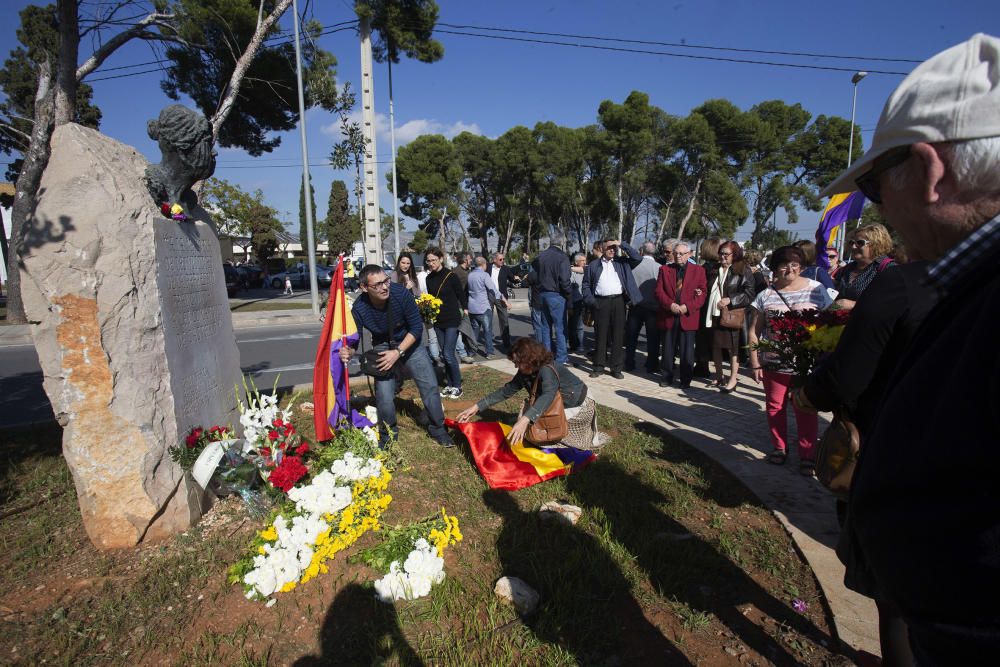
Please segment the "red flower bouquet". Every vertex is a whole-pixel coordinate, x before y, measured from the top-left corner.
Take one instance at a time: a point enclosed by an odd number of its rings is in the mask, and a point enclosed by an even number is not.
[[[758,352],[761,364],[767,370],[790,369],[799,384],[814,370],[822,358],[834,350],[851,312],[841,309],[791,311],[778,313],[769,313],[767,337],[759,341],[753,346]]]
[[[204,449],[213,442],[231,439],[235,437],[231,427],[223,427],[216,425],[207,430],[200,426],[194,427],[184,439],[184,446],[169,447],[168,452],[172,460],[180,465],[183,470],[190,471]]]

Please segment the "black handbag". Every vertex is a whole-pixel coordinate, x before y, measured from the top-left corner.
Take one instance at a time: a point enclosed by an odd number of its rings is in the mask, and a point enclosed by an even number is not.
[[[377,380],[391,377],[396,371],[395,365],[384,371],[379,369],[379,356],[384,350],[369,349],[362,352],[360,359],[360,363],[361,371],[367,375]],[[386,311],[388,326],[388,351],[396,348],[393,338],[394,331],[390,298],[387,302]]]

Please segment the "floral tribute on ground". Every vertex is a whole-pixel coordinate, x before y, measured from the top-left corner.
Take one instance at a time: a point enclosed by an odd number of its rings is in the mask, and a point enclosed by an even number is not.
[[[375,592],[381,601],[388,603],[401,599],[412,600],[428,595],[434,585],[443,581],[445,577],[443,556],[446,548],[463,540],[457,517],[448,515],[443,507],[440,515],[405,526],[384,531],[382,543],[359,553],[357,559],[387,574],[374,584]]]

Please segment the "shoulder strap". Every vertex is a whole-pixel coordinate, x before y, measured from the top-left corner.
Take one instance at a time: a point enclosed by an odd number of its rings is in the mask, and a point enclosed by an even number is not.
[[[892,263],[893,261],[891,257],[885,256],[880,262],[876,270],[876,273],[880,273]]]
[[[447,280],[453,273],[449,270],[444,277],[435,294],[435,298],[439,297],[441,290],[443,286]]]
[[[770,289],[776,293],[791,313],[792,309],[790,305],[786,299],[781,293],[781,292],[776,289],[772,287]]]
[[[550,368],[552,369],[557,381],[557,390],[560,382],[558,371],[552,363],[539,369],[530,391],[530,403],[533,404],[537,396],[537,391],[540,380],[541,372],[542,368]]]

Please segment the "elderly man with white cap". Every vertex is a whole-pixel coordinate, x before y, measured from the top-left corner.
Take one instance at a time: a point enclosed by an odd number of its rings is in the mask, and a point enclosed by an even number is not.
[[[849,526],[882,594],[898,606],[909,627],[911,646],[918,665],[957,665],[1000,664],[1000,345],[1000,48],[999,38],[978,34],[919,65],[888,98],[869,150],[823,192],[827,194],[861,189],[904,240],[911,254],[930,261],[927,281],[940,298],[898,364],[865,447],[851,487]]]

